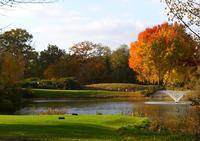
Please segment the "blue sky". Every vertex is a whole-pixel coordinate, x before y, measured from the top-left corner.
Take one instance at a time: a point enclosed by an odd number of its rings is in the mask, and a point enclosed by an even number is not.
[[[110,47],[114,49],[118,47],[122,44],[130,44],[130,42],[135,41],[137,38],[138,33],[148,27],[168,21],[165,12],[165,4],[160,2],[160,0],[61,0],[57,2],[52,4],[32,5],[28,4],[24,5],[19,5],[12,8],[5,7],[0,9],[0,26],[3,27],[9,25],[9,26],[6,30],[13,28],[21,28],[25,29],[29,32],[34,36],[33,42],[33,46],[39,51],[46,49],[48,44],[56,44],[61,48],[66,50],[75,43],[82,41],[88,40],[97,43],[101,43]]]

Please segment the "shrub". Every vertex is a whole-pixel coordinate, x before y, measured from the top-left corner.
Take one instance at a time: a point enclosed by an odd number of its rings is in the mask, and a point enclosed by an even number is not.
[[[60,89],[72,89],[70,90],[77,89],[81,89],[81,85],[77,80],[72,77],[68,77],[70,78],[62,78],[57,81],[61,83],[60,85],[63,87]]]
[[[163,87],[159,85],[150,85],[152,86],[148,86],[144,91],[143,89],[142,93],[144,96],[148,96],[148,97],[152,95],[157,91],[163,89]]]
[[[32,79],[26,79],[21,82],[20,85],[23,88],[32,88],[49,89],[63,89],[67,90],[80,89],[82,88],[81,84],[74,78],[72,77],[68,77],[66,78],[55,79],[49,80],[41,80],[34,78],[36,79],[30,78]]]
[[[0,113],[3,114],[10,114],[14,112],[15,110],[13,109],[15,109],[13,104],[11,100],[5,99],[4,99],[0,101]]]
[[[167,132],[168,130],[166,127],[162,126],[162,124],[157,121],[154,121],[150,123],[149,130],[155,132],[162,132],[163,131]]]
[[[0,92],[0,113],[3,114],[8,114],[13,113],[21,107],[22,103],[22,89],[18,88],[7,88],[5,89],[1,89]]]
[[[6,98],[7,99],[11,100],[11,101],[15,106],[19,107],[22,103],[22,89],[20,88],[8,88],[4,91],[6,91],[6,96],[5,94]]]
[[[45,89],[54,89],[55,88],[53,84],[53,81],[49,80],[40,80],[38,83],[38,88]]]
[[[30,78],[26,79],[20,82],[19,85],[23,88],[38,88],[39,87],[39,83],[40,79],[38,78]]]
[[[30,89],[22,89],[22,93],[21,91],[22,95],[22,97],[25,98],[34,98],[35,97],[33,91]]]
[[[63,110],[61,110],[49,108],[47,111],[44,111],[39,114],[42,115],[64,115],[65,113],[65,111]]]

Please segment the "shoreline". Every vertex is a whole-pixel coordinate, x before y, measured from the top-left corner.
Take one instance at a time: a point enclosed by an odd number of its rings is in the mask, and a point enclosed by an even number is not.
[[[144,91],[126,92],[113,91],[97,90],[64,90],[46,89],[31,89],[32,93],[31,97],[27,99],[95,99],[122,99],[126,98],[133,99],[149,99],[150,97],[144,95],[146,94],[143,94],[148,92]]]

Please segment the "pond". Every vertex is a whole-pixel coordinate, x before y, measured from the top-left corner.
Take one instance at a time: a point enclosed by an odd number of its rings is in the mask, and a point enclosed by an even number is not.
[[[144,101],[133,101],[129,99],[116,100],[112,99],[98,99],[94,100],[90,99],[85,100],[75,99],[72,100],[36,100],[28,104],[17,112],[17,114],[24,115],[32,115],[55,114],[70,114],[74,113],[81,114],[121,114],[128,115],[147,116],[152,121],[156,122],[160,125],[164,127],[170,128],[173,130],[187,130],[187,132],[193,132],[198,129],[199,131],[200,119],[199,114],[199,109],[193,106],[190,106],[189,102],[185,102],[181,101],[178,105],[173,102],[167,102],[161,103],[157,102],[156,104],[152,104],[151,101],[149,103]]]
[[[127,99],[120,100],[108,99],[107,100],[103,99],[94,99],[96,100],[88,99],[87,100],[81,99],[74,99],[72,100],[37,100],[33,101],[22,108],[18,111],[18,114],[25,115],[36,115],[44,113],[51,109],[55,111],[59,111],[64,114],[70,114],[74,113],[81,114],[125,114],[125,115],[134,113],[143,114],[148,114],[147,111],[161,111],[160,114],[166,114],[170,113],[172,115],[181,115],[187,113],[188,108],[190,107],[189,103],[185,103],[181,102],[180,104],[176,104],[172,102],[163,103],[149,104],[147,103],[149,102],[139,101],[134,101]]]

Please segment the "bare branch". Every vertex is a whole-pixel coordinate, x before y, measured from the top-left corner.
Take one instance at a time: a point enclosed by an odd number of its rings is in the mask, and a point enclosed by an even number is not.
[[[176,19],[184,24],[195,37],[196,38],[200,41],[200,34],[199,36],[200,29],[199,31],[200,23],[200,0],[161,0],[164,1],[166,4],[166,8],[168,11],[168,15],[170,20],[172,20],[172,21]]]
[[[59,0],[0,0],[0,4],[1,8],[3,6],[10,6],[11,7],[18,4],[31,4],[46,3],[53,3]]]

